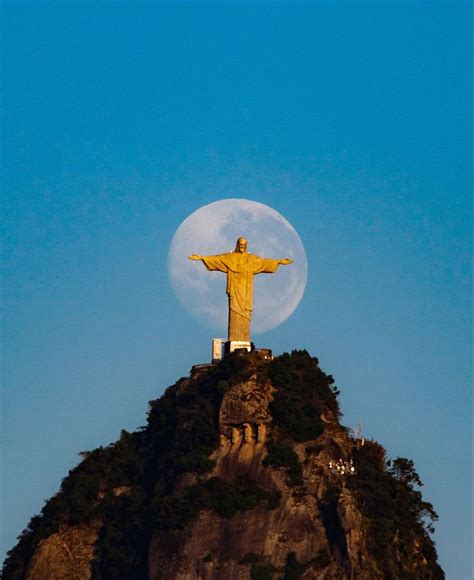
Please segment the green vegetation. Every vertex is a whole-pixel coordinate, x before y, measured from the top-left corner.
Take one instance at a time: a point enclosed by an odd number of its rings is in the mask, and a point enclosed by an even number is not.
[[[283,572],[283,580],[300,580],[303,576],[304,572],[311,566],[320,570],[330,565],[331,561],[330,557],[326,549],[322,548],[314,558],[304,563],[300,563],[297,558],[295,553],[293,552],[288,553],[286,563]]]
[[[263,464],[278,467],[284,467],[288,476],[288,485],[293,486],[300,485],[303,483],[302,472],[302,467],[295,451],[290,447],[272,440],[268,440],[266,444],[268,453],[263,462]]]
[[[98,493],[108,488],[123,486],[133,486],[141,477],[138,451],[142,434],[138,432],[133,434],[123,431],[118,442],[106,448],[100,447],[94,451],[81,453],[83,460],[80,465],[73,469],[63,481],[60,491],[47,501],[40,515],[34,516],[27,527],[19,537],[18,543],[8,554],[4,564],[2,577],[13,580],[22,579],[25,573],[25,567],[39,542],[43,539],[58,531],[62,524],[78,525],[103,518],[108,502],[97,502]]]
[[[284,569],[284,573],[283,580],[299,580],[306,569],[309,566],[299,563],[294,552],[290,552],[287,556],[286,564]]]
[[[336,397],[338,393],[337,388],[333,386],[334,380],[331,375],[327,375],[319,368],[317,359],[312,357],[304,350],[299,351],[295,350],[290,354],[286,353],[271,362],[268,370],[270,379],[277,388],[270,409],[275,423],[281,430],[285,434],[298,442],[302,442],[315,439],[323,432],[324,426],[320,419],[321,413],[329,410],[337,418],[340,413]]]
[[[391,462],[385,462],[385,450],[378,444],[368,440],[365,445],[357,450],[355,457],[357,468],[357,477],[348,478],[347,484],[357,499],[359,508],[367,518],[370,524],[368,536],[369,549],[374,559],[373,567],[380,577],[389,579],[402,577],[409,579],[443,579],[444,574],[438,564],[434,545],[429,535],[434,531],[433,524],[438,518],[431,504],[422,500],[421,492],[415,488],[422,484],[411,460],[399,458]],[[418,569],[416,573],[410,573],[410,566],[417,556],[413,549],[415,543],[419,545],[419,549],[427,564],[423,569]],[[393,553],[395,544],[401,558],[398,562]]]
[[[298,562],[295,552],[290,552],[287,556],[286,562],[284,567],[278,567],[264,562],[264,557],[251,553],[247,554],[243,560],[239,563],[247,564],[251,564],[251,578],[257,580],[269,580],[273,578],[276,573],[279,573],[278,578],[282,578],[282,580],[300,580],[302,576],[312,563],[312,560],[304,564]]]
[[[244,558],[238,563],[245,565],[251,565],[250,576],[252,580],[272,580],[276,572],[282,573],[282,568],[279,568],[265,561],[267,557],[250,552],[245,555]]]
[[[103,518],[104,524],[100,531],[99,540],[100,549],[97,560],[93,563],[93,578],[103,580],[134,578],[147,578],[147,552],[149,532],[143,515],[146,504],[146,497],[142,492],[133,490],[129,493],[113,499],[110,495],[106,498]],[[133,576],[128,575],[132,572]]]
[[[268,509],[276,509],[282,498],[279,490],[267,490],[252,481],[239,479],[228,482],[208,475],[213,465],[210,456],[219,443],[219,411],[223,396],[235,383],[246,380],[255,372],[263,380],[270,378],[276,388],[270,408],[276,428],[267,444],[266,465],[284,468],[291,486],[302,485],[302,467],[292,446],[297,442],[311,441],[306,449],[307,453],[317,453],[322,449],[321,440],[314,442],[324,430],[321,414],[340,416],[333,379],[319,368],[317,359],[311,358],[306,351],[294,351],[266,363],[254,355],[228,357],[208,373],[196,379],[182,379],[167,389],[161,398],[150,402],[147,425],[134,433],[122,432],[118,441],[112,445],[81,453],[82,461],[64,480],[58,493],[46,502],[40,515],[34,516],[5,561],[2,578],[6,580],[23,580],[32,555],[41,540],[58,531],[62,525],[76,525],[93,522],[104,522],[99,534],[92,574],[93,580],[146,580],[149,543],[154,529],[173,530],[186,526],[204,509],[213,510],[223,518],[231,518],[264,502]],[[387,466],[384,448],[373,442],[368,442],[354,453],[358,476],[349,478],[347,482],[369,524],[367,536],[375,578],[414,578],[409,565],[417,558],[412,548],[417,544],[428,564],[422,569],[418,568],[416,578],[436,580],[443,578],[430,535],[437,517],[430,503],[424,502],[418,489],[421,482],[410,460],[399,458]],[[288,554],[285,567],[278,569],[258,554],[247,554],[240,563],[251,566],[251,578],[263,580],[273,578],[277,572],[288,580],[298,579],[310,564],[319,569],[328,566],[329,554],[322,549],[311,562],[299,563],[294,554]],[[320,506],[329,542],[344,552],[344,540],[338,517],[339,486],[329,488]],[[176,493],[176,481],[184,472],[193,472],[193,484]],[[211,561],[214,557],[209,553],[202,561]],[[395,545],[401,556],[400,560],[395,557]]]
[[[244,512],[255,508],[260,501],[267,500],[269,509],[274,509],[279,505],[281,497],[279,490],[268,491],[259,486],[253,481],[245,479],[238,479],[230,482],[226,482],[218,477],[214,477],[200,482],[194,485],[189,486],[179,493],[174,493],[164,498],[154,506],[154,525],[160,529],[177,529],[182,528],[191,521],[195,519],[202,509],[214,509],[221,517],[230,518],[240,512]]]
[[[252,552],[248,552],[239,562],[240,564],[245,565],[253,564],[261,562],[263,558],[261,555],[256,554]]]
[[[270,564],[252,564],[251,571],[250,575],[252,580],[272,580],[276,572],[278,572],[278,568]]]
[[[300,563],[297,558],[295,553],[291,552],[287,554],[286,562],[284,567],[277,567],[265,562],[266,557],[253,553],[247,553],[243,559],[239,563],[245,565],[251,565],[251,579],[269,580],[273,578],[276,573],[278,573],[277,577],[283,580],[300,580],[303,576],[304,572],[312,565],[320,569],[330,564],[330,559],[327,551],[324,549],[317,553],[316,557],[304,563]]]
[[[189,471],[204,474],[214,465],[208,457],[217,446],[219,438],[218,415],[222,397],[232,382],[246,379],[253,370],[251,357],[230,356],[200,380],[188,382],[187,387],[178,392],[185,379],[168,388],[162,397],[150,403],[147,426],[134,433],[122,432],[120,439],[112,445],[81,453],[83,460],[63,481],[60,491],[46,503],[40,515],[33,517],[14,548],[9,552],[4,564],[2,577],[6,580],[21,580],[25,573],[25,568],[38,544],[41,540],[58,531],[61,524],[76,525],[97,520],[106,522],[99,535],[96,560],[93,565],[93,579],[123,578],[132,579],[146,578],[146,565],[147,551],[157,505],[172,494],[177,475]],[[116,497],[111,490],[120,487],[129,488],[129,492]],[[276,505],[276,495],[263,490],[270,505]],[[258,491],[247,500],[255,501]]]
[[[267,455],[263,463],[276,467],[285,467],[288,477],[287,485],[294,486],[303,484],[302,468],[297,455],[290,446],[291,441],[302,442],[316,439],[323,433],[324,425],[321,420],[321,413],[330,412],[337,418],[340,413],[336,397],[338,392],[333,386],[334,380],[330,375],[326,375],[318,366],[318,360],[309,356],[306,350],[295,350],[290,354],[286,353],[274,359],[268,366],[268,375],[276,389],[273,400],[269,407],[275,424],[278,428],[277,440],[267,441]],[[308,452],[317,447],[313,445]]]

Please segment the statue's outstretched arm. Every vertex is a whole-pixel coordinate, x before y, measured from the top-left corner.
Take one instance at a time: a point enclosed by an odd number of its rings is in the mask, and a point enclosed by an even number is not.
[[[204,256],[197,254],[193,254],[187,257],[191,260],[198,260],[202,261],[205,266],[208,270],[213,271],[217,270],[223,272],[227,272],[228,268],[225,259],[225,254],[221,255],[208,256]]]
[[[253,263],[254,267],[253,270],[253,274],[260,274],[265,273],[269,274],[271,273],[275,273],[280,265],[287,265],[293,262],[291,259],[286,258],[282,259],[264,258],[256,256],[255,255]]]

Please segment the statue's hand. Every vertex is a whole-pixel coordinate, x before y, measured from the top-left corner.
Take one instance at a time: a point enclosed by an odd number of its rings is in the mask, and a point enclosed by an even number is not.
[[[293,263],[293,261],[292,259],[284,258],[286,259],[281,259],[279,262],[279,264],[284,265],[288,265]]]
[[[188,259],[193,260],[200,260],[201,258],[201,256],[196,254],[195,254],[188,256]]]

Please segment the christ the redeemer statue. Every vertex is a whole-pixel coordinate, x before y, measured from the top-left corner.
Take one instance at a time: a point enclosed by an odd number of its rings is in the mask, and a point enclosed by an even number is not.
[[[262,273],[274,273],[280,265],[292,264],[292,259],[274,259],[258,257],[247,252],[247,240],[241,236],[237,241],[235,252],[209,256],[191,255],[189,259],[202,261],[208,270],[227,273],[227,292],[229,299],[228,341],[250,342],[250,324],[253,307],[253,276]]]

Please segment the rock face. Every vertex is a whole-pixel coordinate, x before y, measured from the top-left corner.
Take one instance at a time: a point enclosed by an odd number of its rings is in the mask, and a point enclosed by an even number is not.
[[[147,427],[132,434],[124,432],[117,443],[85,454],[83,462],[65,478],[60,492],[48,502],[41,515],[34,518],[4,563],[4,580],[129,579],[174,580],[326,579],[444,579],[425,521],[426,514],[437,519],[431,505],[423,501],[415,486],[420,481],[409,460],[397,460],[387,468],[384,449],[375,442],[365,442],[348,435],[348,430],[340,424],[334,382],[304,350],[269,361],[254,355],[232,355],[217,365],[200,365],[150,405]]]
[[[82,580],[91,577],[91,564],[93,557],[94,547],[97,540],[99,525],[92,525],[74,526],[67,527],[41,541],[36,549],[26,572],[26,580]]]
[[[275,469],[262,463],[267,453],[265,443],[271,435],[272,416],[269,409],[275,388],[270,381],[262,381],[254,374],[247,380],[233,385],[223,398],[219,416],[220,446],[210,457],[216,464],[206,478],[218,477],[228,481],[240,478],[249,478],[268,490],[278,488],[282,494],[280,505],[271,511],[264,504],[228,519],[223,519],[213,510],[203,510],[196,520],[183,530],[155,532],[150,546],[149,579],[154,580],[169,578],[184,580],[234,580],[251,578],[251,563],[259,563],[261,568],[284,570],[289,553],[293,553],[297,561],[307,565],[301,578],[373,578],[362,531],[363,519],[343,481],[338,507],[323,503],[335,476],[328,470],[328,455],[325,451],[314,457],[304,451],[312,445],[295,445],[295,450],[304,466],[302,484],[296,487],[289,486],[283,468]],[[323,448],[349,452],[353,446],[335,420],[325,434]]]

